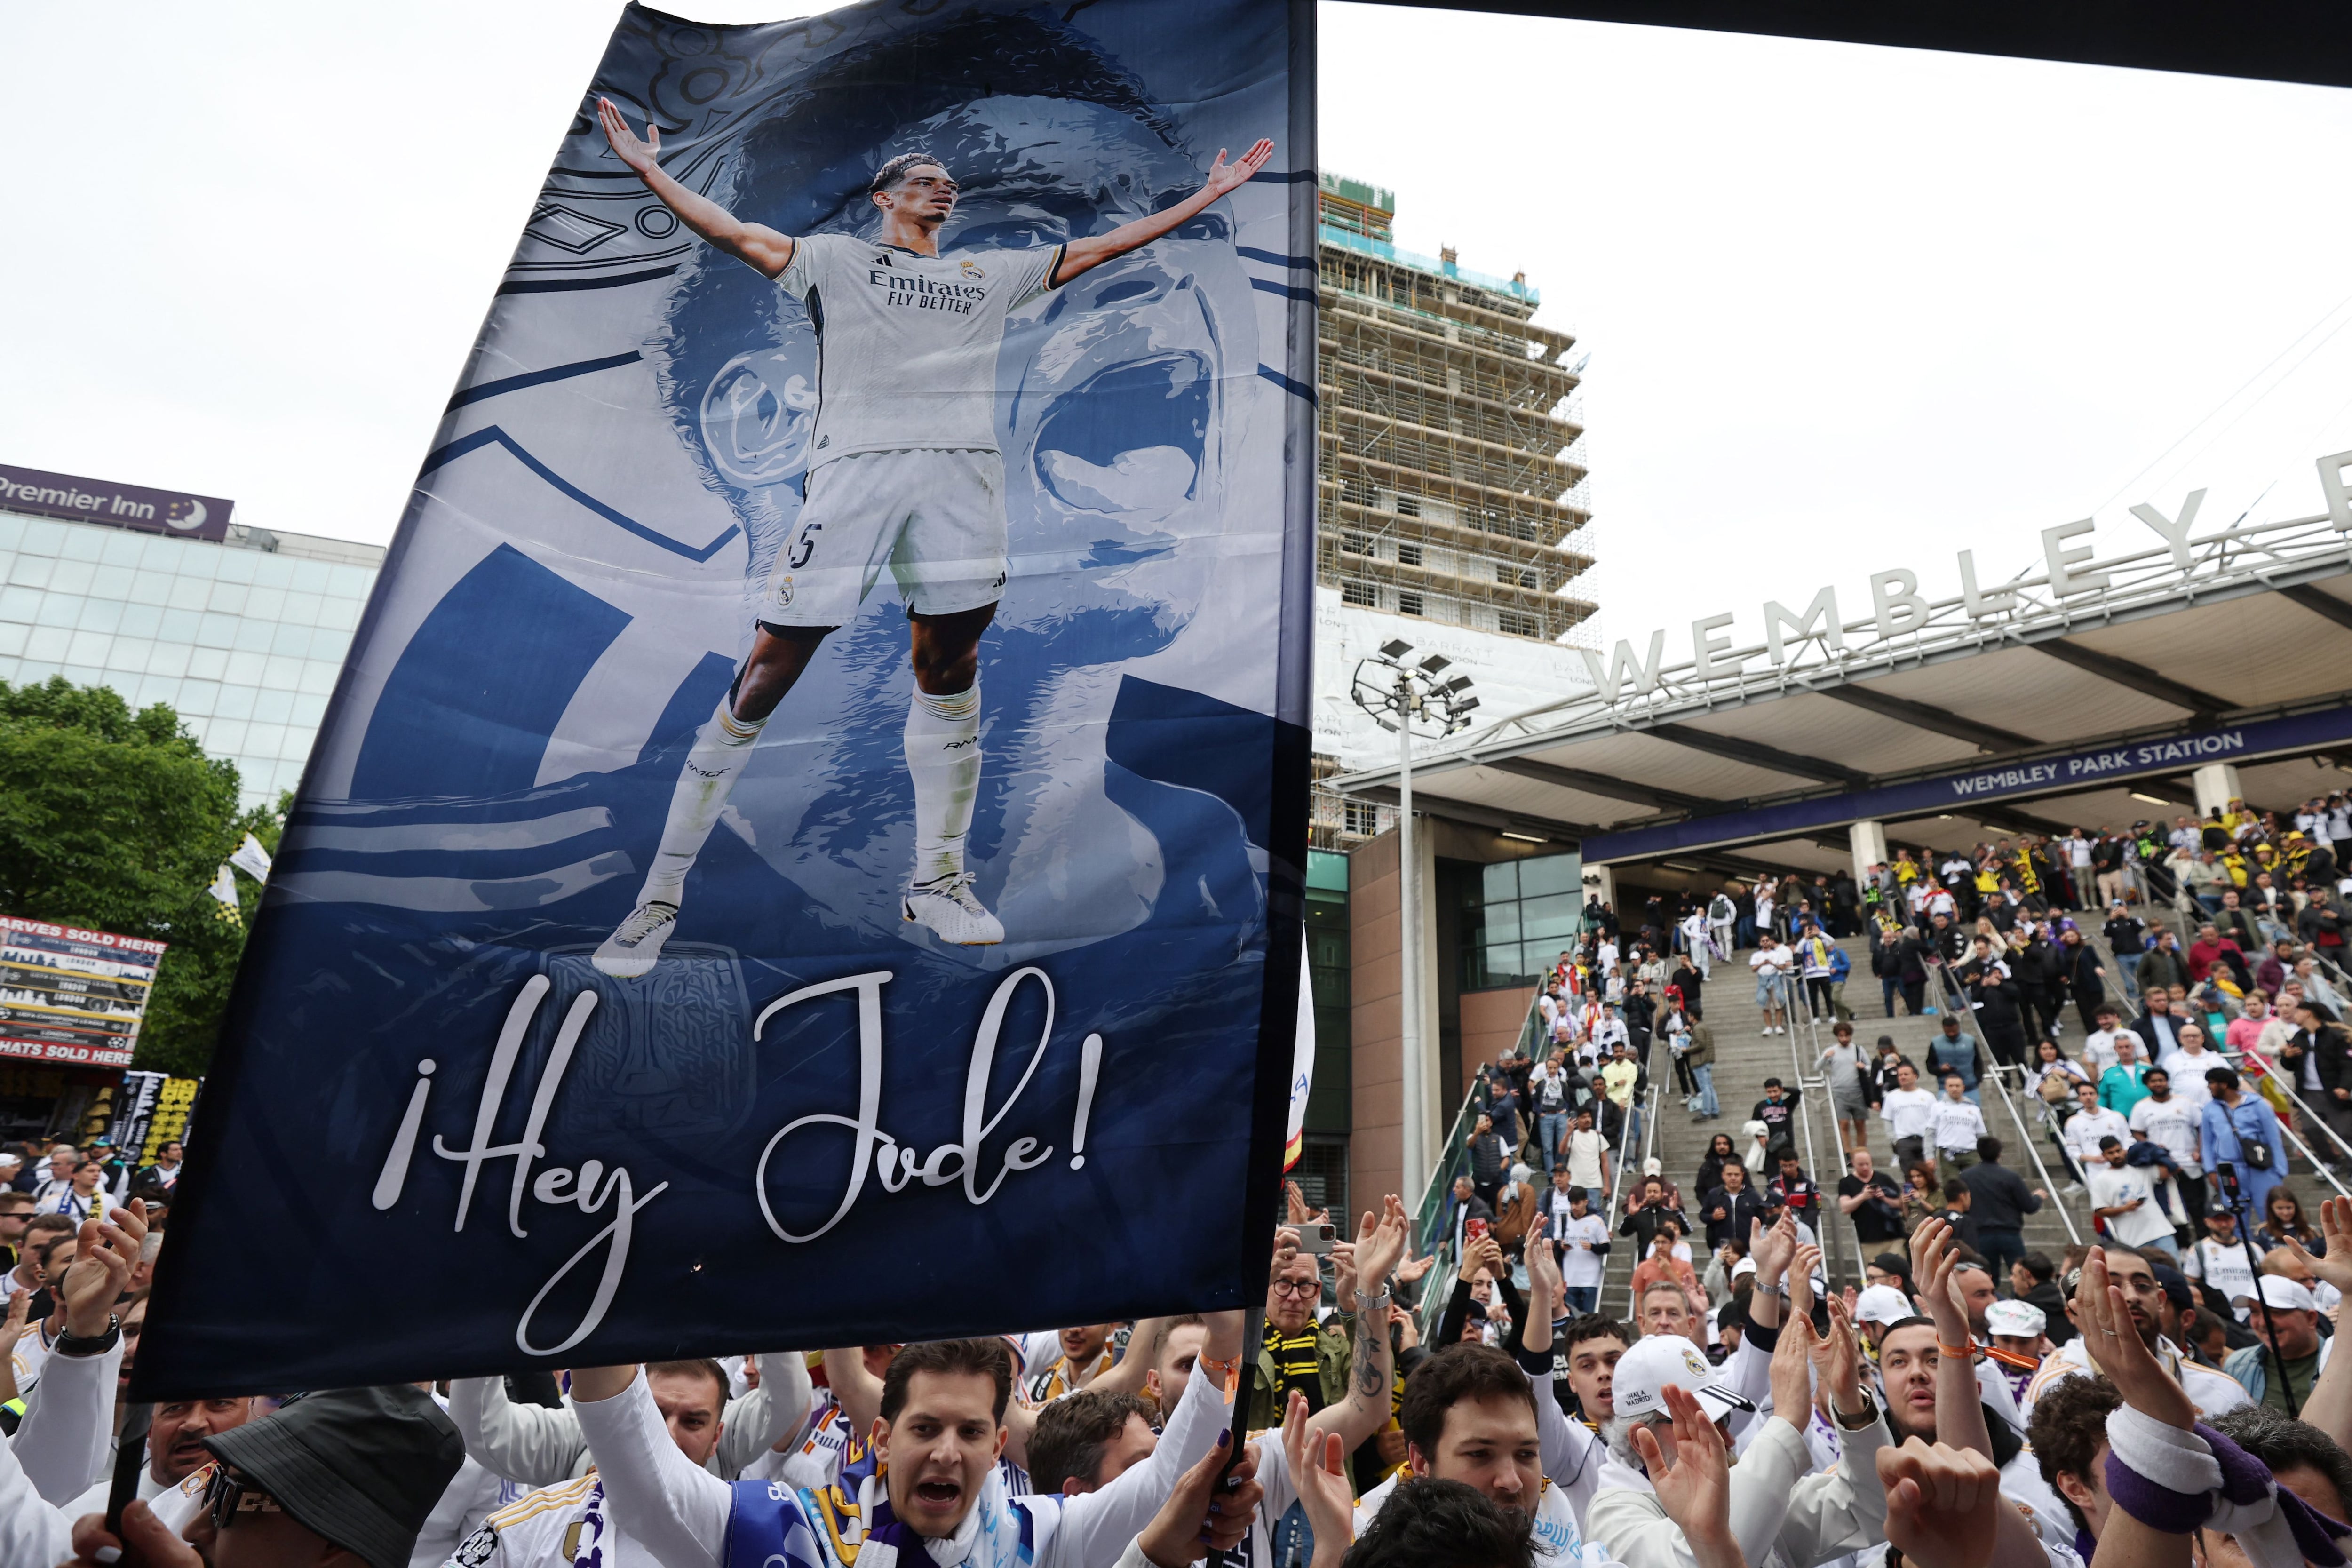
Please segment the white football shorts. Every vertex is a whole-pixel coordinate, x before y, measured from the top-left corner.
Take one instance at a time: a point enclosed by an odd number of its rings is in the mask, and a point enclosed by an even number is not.
[[[777,627],[834,627],[850,623],[887,563],[910,612],[940,616],[988,605],[1000,600],[1007,577],[1007,524],[1003,494],[1003,458],[997,451],[968,449],[895,449],[850,455],[823,464],[811,473],[800,518],[774,561],[760,620]]]

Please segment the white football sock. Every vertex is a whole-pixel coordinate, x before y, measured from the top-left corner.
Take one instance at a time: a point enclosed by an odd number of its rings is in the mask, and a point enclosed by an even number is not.
[[[958,694],[932,695],[915,688],[904,735],[905,752],[913,784],[916,846],[913,882],[921,883],[962,872],[964,846],[972,814],[982,757],[978,739],[980,702],[976,678],[971,689]]]
[[[766,720],[743,721],[733,716],[731,691],[700,729],[683,763],[654,861],[640,893],[639,904],[656,901],[680,904],[684,881],[710,834]]]

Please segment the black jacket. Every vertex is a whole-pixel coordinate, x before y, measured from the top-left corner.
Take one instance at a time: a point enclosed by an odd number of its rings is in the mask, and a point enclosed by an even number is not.
[[[1752,1223],[1763,1214],[1763,1198],[1751,1187],[1745,1187],[1737,1194],[1730,1194],[1720,1184],[1705,1194],[1696,1214],[1704,1226],[1709,1248],[1720,1247],[1726,1240],[1737,1240],[1745,1245],[1750,1237]],[[1723,1219],[1714,1217],[1718,1209],[1725,1211]]]
[[[1784,1089],[1784,1098],[1776,1104],[1768,1099],[1759,1100],[1749,1120],[1765,1122],[1768,1129],[1767,1148],[1793,1144],[1801,1095],[1801,1089]]]
[[[2104,984],[2099,972],[2104,967],[2096,952],[2086,942],[2071,946],[2062,942],[2056,952],[2061,977],[2071,988],[2077,1002],[2095,1007],[2105,995]]]
[[[1979,1229],[2021,1229],[2025,1215],[2040,1211],[2043,1200],[2034,1195],[2017,1173],[1997,1163],[1980,1162],[1959,1173],[1958,1179],[1971,1193],[1970,1214]]]
[[[2315,1068],[2324,1090],[2330,1091],[2339,1089],[2352,1090],[2352,1033],[2341,1025],[2322,1026],[2316,1038],[2306,1041],[2307,1047],[2315,1052]],[[2305,1033],[2298,1031],[2298,1041],[2305,1040]]]
[[[1646,1258],[1662,1222],[1668,1217],[1676,1220],[1687,1236],[1691,1227],[1689,1216],[1681,1210],[1662,1203],[1635,1209],[1622,1217],[1615,1234],[1636,1238],[1637,1244],[1635,1250],[1637,1258]]]
[[[1511,1152],[1498,1133],[1469,1139],[1467,1147],[1474,1183],[1479,1185],[1499,1184],[1507,1172]]]

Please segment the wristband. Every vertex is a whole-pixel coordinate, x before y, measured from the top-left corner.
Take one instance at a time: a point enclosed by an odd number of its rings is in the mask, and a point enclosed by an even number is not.
[[[1877,1418],[1878,1411],[1876,1402],[1868,1390],[1862,1391],[1863,1406],[1859,1414],[1853,1416],[1836,1409],[1833,1399],[1832,1403],[1832,1415],[1836,1425],[1843,1430],[1859,1431],[1868,1426]]]
[[[1971,1336],[1967,1346],[1958,1347],[1945,1344],[1941,1342],[1939,1333],[1937,1348],[1940,1356],[1966,1360],[1973,1360],[1979,1347]]]
[[[51,1347],[54,1353],[74,1357],[89,1357],[101,1355],[113,1349],[121,1340],[121,1328],[120,1317],[110,1313],[106,1330],[101,1334],[94,1336],[79,1336],[68,1331],[59,1333]]]
[[[1206,1373],[1223,1385],[1224,1397],[1229,1403],[1238,1389],[1241,1358],[1237,1356],[1229,1360],[1221,1361],[1202,1354],[1196,1363],[1196,1370]]]

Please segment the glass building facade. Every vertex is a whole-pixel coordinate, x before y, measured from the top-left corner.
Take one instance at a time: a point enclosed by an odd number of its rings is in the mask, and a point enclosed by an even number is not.
[[[1583,900],[1580,854],[1568,853],[1475,867],[1475,881],[1465,885],[1460,932],[1461,989],[1467,990],[1534,984],[1580,932]]]
[[[0,511],[0,680],[30,685],[60,675],[78,685],[112,687],[136,710],[160,701],[173,706],[209,753],[237,764],[245,805],[271,804],[297,784],[383,553],[380,547],[232,526],[224,544]]]

